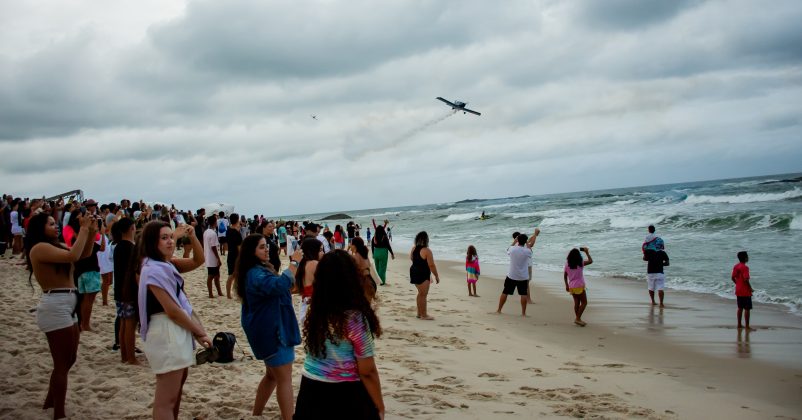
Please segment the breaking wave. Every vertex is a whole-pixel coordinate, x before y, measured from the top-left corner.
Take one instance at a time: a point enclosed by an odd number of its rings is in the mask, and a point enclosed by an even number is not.
[[[780,193],[749,193],[733,195],[709,196],[711,195],[696,195],[692,194],[687,197],[684,202],[690,204],[716,204],[725,203],[732,204],[758,202],[777,201],[802,197],[802,189],[798,188]]]

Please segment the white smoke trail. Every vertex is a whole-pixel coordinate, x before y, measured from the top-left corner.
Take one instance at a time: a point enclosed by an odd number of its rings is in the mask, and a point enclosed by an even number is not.
[[[388,147],[393,147],[398,144],[402,141],[408,139],[421,132],[439,123],[456,114],[456,111],[451,111],[446,114],[423,123],[419,126],[401,135],[389,143]]]
[[[457,112],[450,111],[446,114],[424,122],[414,128],[409,130],[398,136],[387,140],[370,140],[370,147],[364,148],[360,147],[352,153],[347,153],[348,158],[352,160],[358,160],[370,153],[380,152],[390,150],[398,146],[404,141],[437,124],[447,119]]]

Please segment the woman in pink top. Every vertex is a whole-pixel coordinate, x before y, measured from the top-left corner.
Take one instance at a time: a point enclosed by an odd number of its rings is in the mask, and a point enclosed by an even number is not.
[[[567,257],[567,262],[564,268],[564,279],[566,291],[572,295],[574,302],[575,319],[574,323],[583,327],[587,324],[581,318],[581,317],[587,305],[587,297],[585,287],[585,282],[583,272],[583,267],[592,264],[593,260],[589,253],[589,250],[586,246],[579,249],[574,248],[569,253]],[[580,249],[586,254],[587,260],[583,260]]]

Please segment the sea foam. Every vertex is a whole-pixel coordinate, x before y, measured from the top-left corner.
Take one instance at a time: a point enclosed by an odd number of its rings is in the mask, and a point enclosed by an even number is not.
[[[465,213],[461,214],[452,214],[447,216],[447,217],[443,220],[447,222],[450,221],[462,221],[469,220],[477,218],[481,216],[481,213]]]
[[[707,195],[689,195],[684,202],[688,204],[711,204],[728,203],[732,204],[758,202],[776,201],[802,197],[802,189],[796,186],[793,190],[789,190],[781,193],[751,193],[732,195],[711,196]]]

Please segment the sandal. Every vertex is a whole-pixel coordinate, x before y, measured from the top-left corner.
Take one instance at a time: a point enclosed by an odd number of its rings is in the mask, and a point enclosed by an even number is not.
[[[213,347],[203,349],[196,354],[196,364],[199,365],[206,363],[210,363],[214,362],[218,359],[219,355],[219,351],[217,347],[211,346]]]

